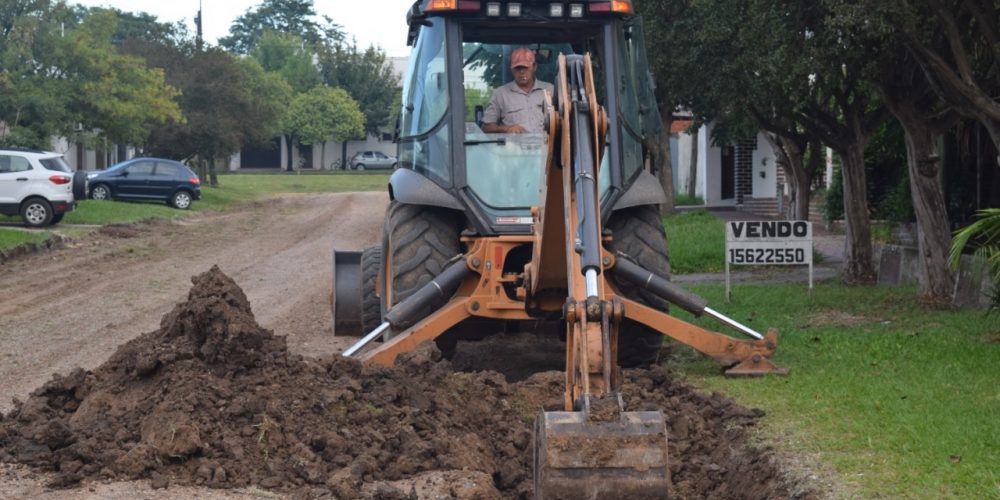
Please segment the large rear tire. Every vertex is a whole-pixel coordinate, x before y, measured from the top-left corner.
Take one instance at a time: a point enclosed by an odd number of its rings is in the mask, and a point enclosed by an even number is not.
[[[382,249],[378,246],[364,248],[361,258],[361,321],[362,335],[366,335],[380,325],[382,321],[382,308],[381,299],[376,292],[376,284],[379,271],[382,265]]]
[[[459,228],[453,211],[436,207],[404,204],[392,200],[386,214],[382,249],[383,261],[382,274],[384,283],[382,299],[382,318],[391,305],[400,303],[440,274],[452,258],[460,253]],[[438,346],[447,358],[454,352],[455,342],[446,335],[437,339]],[[431,304],[417,316],[418,320],[430,314],[444,304],[441,300]],[[412,325],[396,325],[406,329]]]
[[[644,205],[614,212],[605,226],[612,231],[612,241],[609,246],[609,250],[626,254],[639,265],[660,276],[669,279],[670,274],[669,257],[666,237],[657,206],[653,205]],[[661,333],[644,325],[625,320],[619,335],[618,356],[620,366],[631,367],[657,363],[663,337]],[[635,285],[617,278],[612,273],[611,280],[614,285],[625,297],[662,311],[668,311],[667,301]]]

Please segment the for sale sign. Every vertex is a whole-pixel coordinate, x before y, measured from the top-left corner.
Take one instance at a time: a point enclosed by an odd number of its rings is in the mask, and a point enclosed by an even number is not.
[[[812,224],[807,221],[729,221],[726,225],[726,284],[727,300],[730,295],[730,265],[809,265],[809,288],[812,289]]]

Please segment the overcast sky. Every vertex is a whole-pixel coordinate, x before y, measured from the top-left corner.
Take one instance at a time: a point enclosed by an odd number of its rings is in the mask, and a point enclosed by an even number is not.
[[[405,15],[414,0],[314,0],[315,11],[320,15],[328,16],[341,26],[348,38],[355,38],[360,46],[376,45],[382,47],[389,56],[407,56],[410,49],[405,45],[406,35]],[[261,0],[155,0],[70,0],[66,2],[92,6],[108,6],[131,12],[143,11],[156,16],[161,21],[169,22],[184,21],[192,33],[195,33],[194,20],[200,4],[203,12],[203,27],[205,40],[213,44],[220,38],[227,36],[232,22],[249,9],[260,4]]]

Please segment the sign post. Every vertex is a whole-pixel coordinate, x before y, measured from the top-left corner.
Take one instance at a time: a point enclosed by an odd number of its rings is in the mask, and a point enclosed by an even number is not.
[[[809,265],[809,289],[811,294],[813,285],[812,225],[809,221],[728,221],[726,227],[726,300],[731,301],[730,265]]]

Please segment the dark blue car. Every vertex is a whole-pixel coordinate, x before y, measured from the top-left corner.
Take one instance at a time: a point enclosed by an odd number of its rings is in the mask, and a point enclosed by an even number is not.
[[[97,200],[115,199],[145,201],[164,201],[177,209],[188,209],[194,200],[201,199],[200,180],[191,169],[177,161],[157,158],[135,158],[117,164],[102,172],[91,172],[89,176],[90,198]]]

